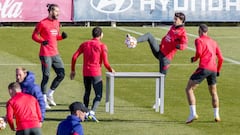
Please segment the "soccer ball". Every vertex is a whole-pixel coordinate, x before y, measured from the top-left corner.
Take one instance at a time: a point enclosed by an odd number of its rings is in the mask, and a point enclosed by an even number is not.
[[[135,48],[137,46],[137,42],[136,38],[131,36],[129,34],[126,36],[125,43],[128,48]]]
[[[5,118],[0,117],[0,130],[1,130],[5,129],[7,124],[6,123],[4,119]]]

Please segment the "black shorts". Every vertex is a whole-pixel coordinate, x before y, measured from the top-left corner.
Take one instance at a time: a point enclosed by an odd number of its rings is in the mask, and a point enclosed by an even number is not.
[[[213,85],[217,83],[216,77],[217,73],[212,71],[200,68],[198,68],[192,75],[190,78],[192,80],[198,83],[199,85],[206,77],[208,84],[209,85]]]

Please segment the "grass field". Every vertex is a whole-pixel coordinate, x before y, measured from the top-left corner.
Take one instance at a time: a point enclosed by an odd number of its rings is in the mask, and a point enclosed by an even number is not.
[[[189,115],[189,110],[185,93],[185,87],[189,77],[196,68],[198,63],[191,64],[190,59],[194,54],[194,40],[197,36],[197,27],[186,27],[188,33],[189,43],[189,49],[183,51],[179,51],[172,62],[165,84],[165,112],[161,115],[153,110],[152,106],[154,102],[155,88],[155,79],[115,79],[115,113],[111,115],[105,112],[105,88],[102,101],[96,113],[100,123],[88,122],[82,122],[86,135],[180,135],[216,135],[236,135],[240,134],[239,124],[240,126],[240,105],[238,85],[240,78],[240,55],[239,51],[240,35],[240,27],[209,27],[209,35],[218,42],[225,58],[221,74],[218,80],[218,90],[220,101],[220,115],[223,122],[217,123],[213,122],[213,111],[211,105],[211,100],[205,80],[195,92],[197,100],[197,111],[200,119],[186,126],[185,121]],[[1,78],[0,83],[1,90],[0,99],[0,116],[5,116],[5,104],[9,97],[7,86],[10,82],[15,81],[15,68],[18,66],[23,66],[35,73],[37,83],[40,84],[41,78],[41,72],[38,55],[39,45],[31,40],[31,34],[34,27],[0,27],[0,74]],[[68,33],[68,39],[59,42],[59,50],[65,64],[66,73],[66,77],[55,93],[55,99],[58,105],[47,112],[45,121],[42,128],[43,135],[52,135],[56,134],[57,124],[69,114],[68,110],[68,105],[74,101],[82,101],[84,89],[82,79],[82,73],[81,68],[82,60],[82,56],[78,58],[77,73],[75,80],[69,80],[71,58],[80,43],[90,38],[92,28],[80,27],[64,27],[61,29]],[[113,68],[118,72],[158,72],[158,63],[152,55],[147,43],[141,43],[134,49],[129,49],[124,45],[124,41],[126,33],[130,33],[134,36],[147,32],[151,32],[156,38],[160,39],[167,32],[168,28],[163,26],[158,28],[144,27],[121,27],[117,28],[103,27],[104,35],[103,42],[108,45],[109,53],[109,60]],[[5,130],[0,131],[0,135],[11,135],[16,134],[7,127]],[[103,78],[105,86],[105,70],[103,67]],[[54,76],[54,72],[52,72],[50,82]],[[93,98],[93,92],[91,98]]]

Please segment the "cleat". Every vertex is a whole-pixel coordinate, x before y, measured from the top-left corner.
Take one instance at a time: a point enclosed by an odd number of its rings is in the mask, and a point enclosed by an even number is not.
[[[131,37],[130,34],[127,34],[126,37],[129,38]]]
[[[47,96],[47,101],[48,101],[50,105],[55,106],[56,106],[56,102],[55,104],[53,96]]]
[[[99,122],[97,118],[96,119],[95,115],[90,115],[89,117],[88,115],[88,120],[90,120],[94,121],[98,123]]]
[[[215,122],[220,122],[221,121],[220,117],[216,117],[215,120]]]
[[[186,122],[186,124],[189,124],[193,122],[193,121],[198,119],[198,115],[194,115],[196,116],[189,116],[189,117]]]
[[[45,105],[46,103],[45,108],[47,109],[51,109],[51,108],[46,102]]]
[[[91,111],[89,112],[87,112],[85,118],[86,121],[94,121],[98,123],[99,122],[95,115],[95,112]]]

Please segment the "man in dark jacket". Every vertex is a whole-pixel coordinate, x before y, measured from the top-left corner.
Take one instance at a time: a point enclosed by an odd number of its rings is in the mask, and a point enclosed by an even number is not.
[[[29,94],[35,97],[38,101],[41,111],[42,115],[42,119],[41,121],[42,123],[45,117],[45,110],[46,112],[44,99],[43,97],[40,86],[36,84],[35,83],[35,78],[34,73],[31,72],[26,70],[25,68],[21,67],[17,67],[16,70],[16,82],[20,83],[21,88],[23,93]]]
[[[57,131],[57,135],[84,135],[83,127],[82,126],[80,122],[84,121],[86,114],[89,110],[87,109],[83,103],[79,102],[73,102],[69,107],[70,113],[71,113],[65,120],[61,121],[61,122],[58,126]]]

